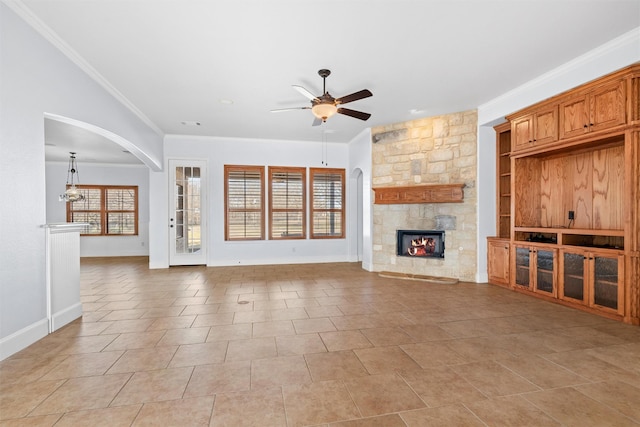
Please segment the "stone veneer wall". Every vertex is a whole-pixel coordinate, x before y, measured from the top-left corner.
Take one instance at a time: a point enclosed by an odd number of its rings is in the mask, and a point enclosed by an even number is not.
[[[477,245],[476,178],[477,112],[474,110],[372,128],[372,181],[373,187],[403,186],[425,184],[465,183],[463,203],[373,205],[373,270],[456,278],[466,281],[475,281],[476,269]],[[396,229],[436,229],[436,217],[441,215],[453,216],[455,223],[454,229],[445,229],[445,259],[438,259],[402,257],[396,255]]]

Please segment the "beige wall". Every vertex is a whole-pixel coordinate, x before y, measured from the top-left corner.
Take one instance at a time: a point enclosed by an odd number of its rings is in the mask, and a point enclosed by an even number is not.
[[[475,281],[476,267],[476,233],[477,219],[475,186],[477,165],[476,147],[477,143],[477,112],[474,110],[372,128],[373,149],[372,154],[372,187],[399,186],[431,184],[465,183],[463,203],[373,205],[373,271],[389,271],[405,273],[457,278],[468,281]],[[455,229],[445,231],[445,259],[438,259],[400,257],[396,255],[396,229],[436,229],[436,216],[449,215],[455,217]]]

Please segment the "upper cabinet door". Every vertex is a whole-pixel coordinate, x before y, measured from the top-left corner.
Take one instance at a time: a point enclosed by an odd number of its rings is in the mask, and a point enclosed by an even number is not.
[[[561,103],[559,108],[560,122],[560,139],[581,135],[588,132],[589,128],[588,124],[589,120],[589,104],[587,95],[581,95]]]
[[[521,118],[515,119],[512,123],[512,127],[513,149],[515,151],[523,149],[530,147],[533,142],[533,115],[528,115]]]
[[[590,95],[590,107],[591,119],[589,125],[591,131],[596,131],[620,125],[625,124],[625,81],[621,80],[594,90]]]
[[[553,106],[543,109],[535,113],[534,118],[534,145],[539,145],[557,141],[558,137],[558,109],[557,105],[553,105]]]

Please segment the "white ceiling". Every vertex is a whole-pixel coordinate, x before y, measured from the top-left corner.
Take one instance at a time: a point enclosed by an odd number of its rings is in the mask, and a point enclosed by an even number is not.
[[[110,87],[163,133],[230,137],[320,141],[324,130],[327,142],[347,142],[365,128],[474,108],[633,29],[640,26],[640,0],[332,0],[120,0],[22,0],[14,3],[13,9],[59,37],[70,52],[98,73]],[[310,102],[290,86],[297,84],[320,96],[323,82],[316,72],[322,67],[332,70],[326,88],[335,98],[366,88],[373,92],[373,97],[350,103],[347,107],[373,114],[367,122],[338,114],[319,127],[311,127],[313,117],[309,109],[273,114],[271,109],[308,106]],[[201,126],[184,126],[183,121],[199,121]],[[55,124],[57,133],[71,125]]]

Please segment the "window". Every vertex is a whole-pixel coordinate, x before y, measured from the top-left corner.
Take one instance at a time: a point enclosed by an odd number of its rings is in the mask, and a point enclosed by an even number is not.
[[[269,213],[270,235],[270,239],[304,239],[306,235],[305,224],[306,214],[305,210],[306,200],[305,192],[306,180],[306,168],[269,167],[269,186],[270,190],[269,197]]]
[[[344,238],[345,234],[344,225],[344,205],[345,169],[310,168],[310,177],[312,188],[311,231],[311,238]]]
[[[225,189],[225,240],[261,240],[265,239],[264,226],[264,166],[233,166],[225,165],[224,169]]]
[[[81,235],[107,236],[112,235],[138,235],[138,186],[105,186],[79,185],[78,188],[84,196],[84,200],[67,203],[67,222],[86,223],[90,224]]]

